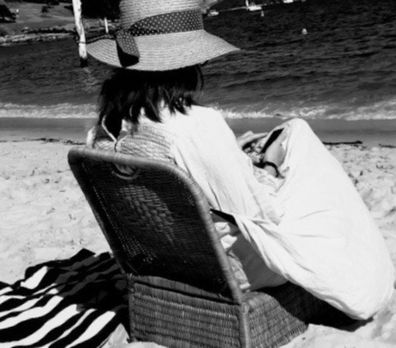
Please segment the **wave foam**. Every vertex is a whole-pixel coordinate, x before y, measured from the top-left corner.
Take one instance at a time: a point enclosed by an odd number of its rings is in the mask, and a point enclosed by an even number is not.
[[[23,105],[8,103],[0,103],[0,118],[97,118],[96,106],[92,104],[81,104],[79,105],[67,103],[58,104],[46,106],[36,105]]]
[[[348,105],[341,106],[336,104],[308,106],[284,106],[280,107],[274,106],[268,106],[259,111],[240,110],[237,108],[226,109],[216,108],[224,114],[226,118],[234,119],[253,118],[271,118],[275,117],[281,119],[286,119],[296,117],[307,119],[331,119],[356,120],[377,120],[384,119],[389,120],[396,119],[396,98],[393,99],[377,102],[370,105],[354,106]]]
[[[278,107],[273,105],[265,107],[258,111],[252,111],[247,108],[236,106],[232,108],[215,107],[228,119],[260,118],[271,118],[286,119],[296,117],[307,119],[333,119],[356,120],[376,120],[385,119],[389,120],[396,119],[396,98],[376,103],[370,105],[360,106],[322,105],[310,106],[284,106]],[[96,104],[77,104],[65,103],[47,106],[35,105],[23,105],[8,103],[0,103],[0,118],[97,118]]]

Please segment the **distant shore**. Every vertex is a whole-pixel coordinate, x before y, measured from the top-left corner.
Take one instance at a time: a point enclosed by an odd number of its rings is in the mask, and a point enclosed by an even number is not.
[[[74,35],[71,33],[59,33],[54,32],[50,33],[41,33],[27,34],[7,35],[0,38],[0,46],[5,46],[15,44],[39,42],[46,41],[50,41],[66,39],[71,37]]]
[[[57,5],[53,5],[49,7],[43,3],[35,3],[11,2],[7,4],[14,12],[18,9],[18,15],[15,22],[0,23],[0,47],[19,44],[47,41],[62,40],[75,36],[75,28],[73,12],[67,8],[71,4],[62,2]],[[84,26],[87,32],[94,32],[99,30],[103,30],[103,24],[97,19],[84,19]],[[43,7],[47,7],[47,12],[43,13]]]
[[[59,25],[51,27],[42,27],[35,29],[26,29],[22,32],[6,35],[0,36],[0,46],[7,46],[21,44],[25,44],[37,42],[41,42],[70,39],[77,36],[75,31],[74,22],[73,24]],[[86,34],[90,33],[92,35],[99,32],[102,33],[104,29],[96,21],[92,20],[86,22],[85,28]]]

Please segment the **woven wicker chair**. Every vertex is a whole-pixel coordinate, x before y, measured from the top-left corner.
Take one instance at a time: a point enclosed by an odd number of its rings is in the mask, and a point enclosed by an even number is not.
[[[308,323],[323,317],[344,318],[341,314],[295,285],[291,284],[258,292],[241,292],[234,277],[227,257],[214,228],[207,202],[198,186],[181,170],[164,162],[152,161],[125,155],[87,149],[72,149],[69,154],[70,166],[92,209],[113,251],[115,257],[128,277],[130,326],[130,336],[136,340],[153,341],[168,347],[276,347],[287,342],[305,330]]]

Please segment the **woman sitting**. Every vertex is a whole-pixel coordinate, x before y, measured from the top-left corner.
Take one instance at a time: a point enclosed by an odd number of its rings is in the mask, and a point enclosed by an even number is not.
[[[204,31],[197,1],[151,1],[153,6],[145,6],[140,2],[123,0],[120,5],[122,30],[117,33],[115,40],[105,39],[95,41],[88,46],[90,54],[103,62],[119,67],[110,79],[104,82],[101,93],[98,125],[89,134],[88,144],[95,148],[110,149],[123,153],[171,162],[185,170],[200,186],[213,209],[221,212],[215,218],[215,224],[233,264],[242,267],[241,286],[253,290],[263,287],[276,286],[291,281],[354,318],[367,319],[388,303],[393,290],[394,270],[383,239],[363,202],[343,169],[322,144],[305,121],[295,119],[284,123],[259,142],[258,146],[265,150],[258,164],[263,168],[254,167],[251,159],[242,151],[237,140],[220,113],[213,109],[198,105],[195,97],[204,83],[199,64],[237,49]],[[221,219],[224,213],[232,219]],[[152,30],[147,32],[147,22]]]

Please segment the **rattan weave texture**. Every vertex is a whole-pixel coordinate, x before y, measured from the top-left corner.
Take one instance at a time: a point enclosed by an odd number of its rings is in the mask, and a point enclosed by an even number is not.
[[[178,281],[210,291],[220,293],[229,298],[231,293],[225,274],[230,277],[231,272],[228,263],[219,264],[218,253],[221,247],[216,233],[208,217],[204,219],[204,211],[208,214],[209,208],[195,185],[191,184],[189,179],[180,175],[180,170],[165,163],[140,160],[140,166],[130,166],[132,175],[125,175],[115,166],[108,161],[86,158],[78,171],[78,177],[84,176],[79,180],[97,217],[102,224],[106,237],[126,272],[141,276],[157,276]],[[118,168],[131,163],[128,156],[114,155],[125,160],[119,162]],[[107,152],[102,158],[109,160],[114,156]],[[213,248],[213,243],[218,243],[218,249]],[[196,209],[198,202],[200,209]]]
[[[165,346],[174,347],[240,347],[240,309],[238,305],[215,301],[176,292],[143,285],[136,283],[130,287],[133,291],[132,302],[130,300],[131,330],[138,339],[160,342]]]

